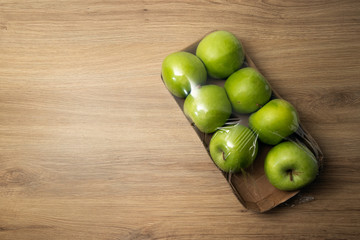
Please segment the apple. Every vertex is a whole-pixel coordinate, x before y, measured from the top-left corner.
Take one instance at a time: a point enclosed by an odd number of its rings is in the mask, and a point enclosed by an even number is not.
[[[251,114],[249,118],[249,125],[252,130],[257,134],[260,140],[264,143],[272,145],[276,145],[277,144],[297,130],[299,126],[299,122],[298,115],[294,107],[288,102],[282,99],[273,99],[264,105],[264,106],[254,113]]]
[[[204,63],[207,70],[209,76],[213,78],[220,79],[224,79],[240,68],[243,63],[245,54],[241,43],[232,33],[225,31],[216,31],[209,34],[202,39],[198,45],[196,50],[196,54]]]
[[[167,56],[164,60],[162,64],[162,77],[165,84],[169,91],[174,95],[181,98],[184,98],[192,91],[190,90],[199,85],[205,84],[207,77],[207,73],[204,65],[200,59],[193,54],[186,52],[176,52]]]
[[[215,85],[204,85],[194,89],[191,92],[185,99],[183,107],[185,115],[192,121],[199,130],[205,133],[211,133],[216,131],[219,127],[223,126],[231,114],[232,108],[225,91],[222,87]]]
[[[229,99],[233,107],[234,111],[241,113],[251,113],[258,110],[260,107],[269,101],[272,93],[271,89],[265,78],[256,70],[250,67],[246,67],[239,70],[232,74],[226,81],[224,87],[227,93]]]
[[[212,137],[209,144],[209,149],[211,157],[216,165],[222,170],[226,172],[238,172],[245,169],[251,165],[256,157],[258,149],[257,139],[254,133],[248,128],[240,124],[236,124],[223,127],[216,131]]]
[[[265,173],[270,183],[280,190],[289,191],[297,190],[311,183],[316,177],[318,173],[318,164],[314,155],[308,148],[301,144],[289,141],[285,141],[273,147],[268,153],[265,159],[264,168]]]

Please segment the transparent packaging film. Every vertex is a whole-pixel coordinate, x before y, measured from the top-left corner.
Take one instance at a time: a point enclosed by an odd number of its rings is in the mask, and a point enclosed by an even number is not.
[[[265,212],[293,197],[301,190],[304,181],[311,183],[315,178],[322,166],[323,155],[318,145],[301,124],[295,106],[280,97],[265,78],[257,69],[254,63],[246,53],[240,41],[240,48],[244,56],[241,65],[220,80],[208,73],[210,67],[203,68],[196,58],[199,52],[198,47],[203,38],[188,47],[180,51],[169,62],[166,58],[163,63],[161,77],[165,85],[192,126],[201,140],[214,164],[222,173],[240,202],[248,209],[258,212]],[[208,74],[204,81],[204,68]],[[183,62],[192,64],[184,67]],[[213,75],[219,73],[212,70]],[[295,158],[303,159],[295,162]],[[241,87],[238,86],[241,78]]]

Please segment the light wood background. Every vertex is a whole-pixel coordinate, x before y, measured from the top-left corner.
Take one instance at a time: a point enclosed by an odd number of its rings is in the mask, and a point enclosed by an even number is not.
[[[130,239],[358,239],[360,232],[360,78],[360,1],[321,0],[317,1],[283,1],[273,0],[251,1],[192,1],[38,0],[0,0],[0,239]],[[280,95],[294,104],[298,111],[302,122],[319,144],[325,154],[325,167],[319,179],[293,200],[265,214],[258,214],[245,210],[234,195],[223,177],[211,161],[197,136],[161,82],[160,71],[162,60],[170,53],[184,48],[216,28],[231,31],[242,40],[247,51],[261,71]]]

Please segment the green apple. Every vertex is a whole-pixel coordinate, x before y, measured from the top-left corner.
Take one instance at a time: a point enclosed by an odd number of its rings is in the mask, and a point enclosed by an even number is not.
[[[194,89],[191,92],[186,98],[183,106],[185,115],[192,121],[199,130],[205,133],[211,133],[216,131],[220,127],[224,125],[231,114],[232,108],[225,91],[222,87],[215,85],[204,85]]]
[[[293,142],[286,141],[274,146],[268,153],[265,159],[264,168],[265,173],[270,183],[280,190],[289,191],[297,190],[311,183],[316,177],[318,173],[318,164],[312,152],[306,147],[304,145]]]
[[[220,79],[224,79],[240,68],[243,63],[245,54],[241,43],[232,33],[225,31],[216,31],[209,34],[202,39],[198,45],[196,50],[196,54],[204,63],[208,73],[210,77]]]
[[[288,102],[282,99],[274,99],[265,104],[265,105],[256,112],[250,115],[249,120],[249,125],[252,130],[256,133],[261,141],[267,144],[273,145],[277,144],[297,130],[299,126],[299,122],[298,115],[294,107]]]
[[[190,93],[191,89],[199,85],[205,84],[207,77],[207,73],[204,65],[200,59],[193,54],[186,52],[176,52],[167,56],[164,60],[162,64],[162,77],[165,84],[169,91],[174,95],[178,97],[184,98]]]
[[[239,70],[232,74],[226,81],[224,87],[227,93],[229,99],[233,107],[234,111],[241,113],[251,113],[258,110],[260,107],[269,101],[272,93],[271,89],[265,78],[256,70],[250,67],[246,67]]]
[[[254,133],[248,128],[239,124],[235,124],[237,125],[232,125],[223,127],[216,131],[212,137],[209,144],[209,148],[210,154],[215,164],[221,169],[226,172],[238,172],[245,169],[251,165],[256,157],[258,149],[257,139]]]

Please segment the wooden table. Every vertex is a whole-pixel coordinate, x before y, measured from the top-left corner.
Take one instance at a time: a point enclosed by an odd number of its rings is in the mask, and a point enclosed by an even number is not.
[[[360,107],[360,81],[359,77],[360,57],[360,1],[180,1],[101,1],[1,0],[0,8],[0,239],[250,239],[358,239],[360,232]],[[238,201],[223,177],[213,164],[192,128],[160,80],[161,64],[166,55],[183,48],[215,29],[229,30],[241,39],[247,51],[261,71],[280,95],[296,106],[303,124],[317,141],[325,154],[325,166],[320,178],[293,200],[265,214],[259,214],[246,210]]]

